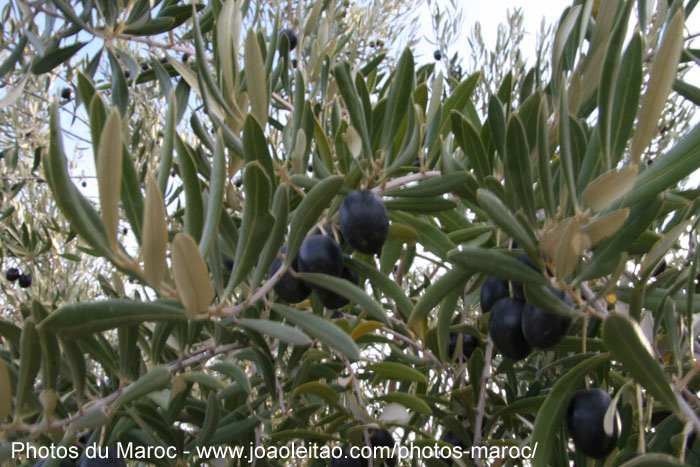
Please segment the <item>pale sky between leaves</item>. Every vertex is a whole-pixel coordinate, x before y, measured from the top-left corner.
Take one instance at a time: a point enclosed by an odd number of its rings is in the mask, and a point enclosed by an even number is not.
[[[498,25],[506,22],[508,10],[519,8],[523,11],[523,29],[525,33],[520,47],[527,67],[534,66],[538,33],[543,17],[546,25],[554,28],[564,9],[571,4],[571,0],[457,0],[463,8],[464,14],[461,33],[452,46],[452,50],[446,51],[450,58],[456,50],[466,63],[470,53],[467,40],[477,20],[481,25],[481,31],[487,50],[491,50],[495,47]],[[434,40],[429,9],[425,2],[420,9],[418,36],[419,41],[414,50],[417,64],[431,62],[435,46],[428,41]],[[82,191],[89,196],[97,195],[96,182],[90,177],[94,174],[93,159],[89,149],[78,159],[79,168],[73,172],[74,176],[88,175],[88,187]],[[700,11],[694,11],[686,25],[687,34],[700,33]],[[691,84],[700,87],[700,67],[696,66],[684,79]],[[72,119],[68,113],[62,113],[61,119],[63,128],[70,129]],[[75,142],[67,137],[64,141],[69,158],[74,152]],[[64,84],[59,80],[54,87],[53,92],[58,93]],[[446,5],[448,0],[436,0],[439,5]],[[697,172],[692,179],[699,178]],[[0,0],[1,5],[7,0]],[[698,121],[697,114],[694,120]],[[396,51],[397,56],[401,53]]]

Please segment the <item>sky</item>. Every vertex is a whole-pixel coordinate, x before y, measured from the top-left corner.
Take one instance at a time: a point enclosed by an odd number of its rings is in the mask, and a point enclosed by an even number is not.
[[[455,0],[462,8],[464,16],[460,35],[451,48],[455,49],[459,48],[460,56],[464,58],[469,56],[467,40],[477,20],[481,25],[481,30],[487,50],[493,50],[496,40],[498,25],[506,21],[508,11],[519,7],[523,12],[523,26],[525,33],[521,47],[527,67],[534,65],[537,36],[542,20],[548,25],[554,25],[559,19],[564,8],[571,4],[571,0]],[[429,8],[426,0],[421,7],[420,13],[419,34],[421,38],[414,50],[418,63],[425,63],[431,61],[435,46],[429,40],[434,39]],[[82,153],[79,159],[79,168],[72,174],[76,176],[87,175],[88,188],[84,192],[91,197],[96,194],[96,182],[90,177],[94,172],[91,150]],[[695,11],[686,25],[689,34],[700,33],[700,11]],[[695,67],[695,72],[686,76],[686,81],[700,88],[700,67]],[[61,119],[64,128],[70,129],[72,117],[64,112]],[[70,138],[64,139],[69,154],[74,152],[75,142]],[[444,9],[448,0],[432,0]],[[59,92],[63,85],[58,81],[55,92]],[[5,4],[7,0],[0,0],[0,8]],[[455,50],[448,50],[450,57]],[[85,147],[84,143],[78,146]]]
[[[526,34],[522,44],[522,50],[528,59],[528,64],[533,65],[536,42],[536,35],[543,17],[547,24],[554,24],[559,18],[564,8],[572,3],[568,0],[455,0],[461,5],[464,12],[464,26],[462,30],[461,40],[456,43],[461,44],[466,44],[466,39],[476,22],[480,22],[482,29],[482,33],[487,49],[494,49],[498,25],[505,22],[507,18],[507,11],[519,8],[524,12],[524,27]],[[423,5],[421,13],[422,24],[421,30],[428,36],[432,35],[430,15],[427,5]],[[422,40],[416,49],[419,53],[431,56],[435,47]],[[438,4],[442,5],[448,3],[446,0],[438,0]]]
[[[525,36],[522,43],[522,50],[527,65],[533,65],[535,60],[536,40],[536,35],[543,17],[548,25],[556,23],[565,7],[570,4],[571,0],[476,0],[455,0],[462,5],[464,13],[462,33],[453,47],[460,47],[460,57],[468,57],[469,53],[466,47],[466,40],[477,20],[481,23],[483,37],[488,51],[495,46],[498,25],[506,21],[507,17],[507,11],[520,7],[524,13],[524,24]],[[414,51],[418,64],[431,60],[435,47],[428,39],[434,39],[431,24],[430,11],[426,2],[422,4],[420,14],[419,34],[421,38]],[[82,166],[78,173],[85,174],[94,174],[91,151],[85,151],[80,160]],[[87,179],[88,187],[87,194],[96,194],[96,184],[94,180]],[[65,128],[69,128],[71,119],[69,115],[64,114],[62,120]],[[445,0],[434,0],[443,7],[449,2]],[[73,142],[66,141],[67,145],[73,146]],[[7,0],[0,0],[1,5]],[[455,51],[447,51],[451,55]]]
[[[519,8],[523,11],[523,16],[525,35],[521,47],[527,65],[534,66],[536,45],[536,35],[544,18],[547,26],[556,24],[565,8],[572,4],[572,0],[455,0],[462,8],[464,12],[464,24],[458,45],[466,44],[466,40],[477,21],[481,23],[481,31],[488,51],[495,47],[498,24],[506,22],[507,16],[507,11]],[[700,4],[686,22],[686,35],[700,33]],[[421,30],[427,37],[432,37],[430,14],[427,5],[423,5],[421,11]],[[432,56],[435,47],[423,39],[417,46],[416,51],[421,58],[426,58]],[[700,88],[700,67],[696,67],[693,71],[686,76],[686,81]],[[438,4],[443,5],[447,4],[448,0],[437,0]],[[700,37],[692,46],[700,48]],[[466,49],[462,48],[460,55],[465,56]],[[632,20],[636,22],[636,7]],[[656,0],[647,0],[654,3]],[[631,27],[628,36],[631,32]]]

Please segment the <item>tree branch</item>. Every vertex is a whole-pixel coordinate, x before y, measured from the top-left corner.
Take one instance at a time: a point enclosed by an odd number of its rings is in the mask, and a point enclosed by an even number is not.
[[[489,337],[486,343],[486,347],[484,357],[484,365],[481,377],[479,397],[477,408],[477,413],[475,423],[473,445],[478,446],[481,442],[483,421],[485,414],[486,383],[490,376],[491,368],[491,362],[493,350],[493,343]]]

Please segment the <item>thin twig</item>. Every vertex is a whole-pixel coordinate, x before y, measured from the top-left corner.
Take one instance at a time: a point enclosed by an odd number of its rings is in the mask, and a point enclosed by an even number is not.
[[[683,378],[676,383],[676,389],[681,390],[687,386],[687,385],[692,379],[700,370],[700,364],[696,363],[692,367],[686,374]]]
[[[589,306],[592,306],[595,311],[592,311],[598,318],[603,319],[607,318],[608,313],[607,309],[601,305],[598,301],[595,300],[595,295],[586,282],[581,282],[581,289],[583,296],[586,300]]]
[[[479,397],[477,408],[477,412],[474,431],[474,440],[473,445],[478,446],[481,442],[483,421],[485,414],[486,383],[490,376],[491,368],[491,363],[493,348],[493,343],[489,337],[486,343],[486,347],[484,357],[484,365],[481,377]],[[475,459],[476,465],[481,465],[480,460]]]
[[[392,188],[399,187],[412,182],[416,181],[420,181],[437,177],[443,174],[439,171],[429,171],[427,172],[410,174],[390,180],[386,184],[377,186],[372,189],[375,193],[381,193]]]
[[[178,371],[188,367],[193,366],[210,359],[218,355],[227,353],[232,350],[242,348],[240,344],[237,343],[233,344],[229,344],[216,347],[212,347],[208,348],[194,356],[180,362],[175,361],[168,364],[168,370],[172,372]]]
[[[248,308],[262,298],[276,283],[287,271],[290,265],[283,265],[260,287],[256,291],[256,292],[243,302],[233,307],[226,307],[222,309],[219,314],[223,316],[228,316],[235,317],[240,312]],[[209,311],[216,314],[216,310],[211,310]]]
[[[333,352],[341,359],[349,373],[349,375],[352,383],[353,389],[358,400],[358,404],[362,404],[363,398],[361,389],[359,385],[359,382],[351,365],[348,359],[343,355],[336,351]]]
[[[398,340],[411,346],[422,352],[439,367],[442,367],[442,363],[440,361],[431,351],[426,348],[422,348],[420,345],[403,335],[391,329],[387,328],[382,328],[383,331],[391,335]]]
[[[686,401],[680,394],[676,393],[676,396],[682,413],[686,419],[686,421],[692,424],[695,431],[695,433],[700,433],[700,420],[697,415],[692,409]]]

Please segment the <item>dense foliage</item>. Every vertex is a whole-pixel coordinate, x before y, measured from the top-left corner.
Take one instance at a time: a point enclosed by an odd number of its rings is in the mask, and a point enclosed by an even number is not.
[[[700,166],[700,129],[692,117],[700,92],[684,78],[700,61],[684,25],[698,1],[576,0],[565,9],[549,43],[543,38],[535,66],[527,70],[519,50],[507,47],[504,28],[495,55],[486,53],[477,29],[471,38],[471,64],[452,53],[458,9],[452,1],[442,13],[433,1],[437,52],[416,64],[407,13],[421,2],[321,0],[292,2],[208,1],[16,0],[2,8],[2,206],[2,312],[0,322],[0,462],[12,458],[12,442],[82,448],[93,443],[143,448],[130,459],[162,465],[202,463],[195,446],[348,446],[357,445],[535,447],[534,458],[489,459],[511,465],[698,465],[700,461],[700,366],[697,352],[699,187],[692,175]],[[298,460],[270,454],[255,465],[327,465],[328,459]],[[400,465],[471,465],[471,459],[422,459],[415,456],[400,460]],[[511,17],[511,38],[517,44],[522,33],[518,14]],[[151,447],[173,448],[174,459],[159,458]],[[215,465],[250,465],[247,456]]]

